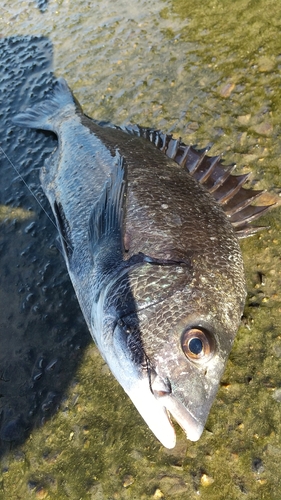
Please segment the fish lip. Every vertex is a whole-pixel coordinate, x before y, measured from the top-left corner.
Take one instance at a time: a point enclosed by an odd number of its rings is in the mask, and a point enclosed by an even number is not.
[[[146,422],[149,427],[157,438],[165,447],[170,449],[175,447],[176,441],[176,436],[174,427],[171,420],[170,415],[178,423],[185,433],[187,438],[191,441],[198,441],[203,431],[204,426],[192,413],[189,409],[185,407],[173,393],[161,392],[159,391],[158,395],[153,393],[148,385],[147,380],[143,379],[137,382],[131,389],[126,391],[134,404]]]
[[[188,439],[192,441],[198,441],[203,431],[204,425],[194,415],[180,400],[173,392],[169,378],[164,378],[156,374],[156,371],[154,374],[154,380],[150,380],[150,385],[151,391],[159,403],[168,411],[181,427],[184,431]]]
[[[198,441],[201,436],[204,429],[204,424],[197,419],[188,408],[177,399],[172,393],[168,394],[167,393],[162,395],[158,398],[169,413],[180,426],[185,433],[187,438],[191,441]]]
[[[147,379],[143,378],[138,380],[129,388],[125,389],[130,398],[144,420],[150,429],[163,446],[169,449],[175,448],[176,443],[176,436],[174,426],[172,425],[169,413],[159,400],[154,396],[149,387]]]

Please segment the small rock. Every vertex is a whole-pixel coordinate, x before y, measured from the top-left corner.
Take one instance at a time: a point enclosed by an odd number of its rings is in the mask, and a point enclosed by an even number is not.
[[[43,454],[42,457],[46,462],[51,464],[55,463],[57,459],[61,454],[63,452],[46,450]]]
[[[206,475],[208,474],[203,474],[201,477],[200,482],[203,487],[205,487],[209,486],[214,483],[214,479],[210,476]]]
[[[37,482],[32,480],[28,481],[27,485],[29,490],[34,491],[37,486]]]
[[[274,204],[279,206],[281,203],[281,201],[279,197],[275,193],[265,192],[259,196],[259,205],[267,205]]]
[[[278,345],[274,347],[273,352],[276,357],[280,358],[281,356],[281,345]],[[281,392],[281,389],[280,390]]]
[[[273,127],[271,123],[266,121],[263,122],[252,127],[251,128],[253,131],[260,135],[266,136],[270,136],[271,135],[273,131]]]
[[[133,450],[130,454],[131,457],[135,460],[140,460],[144,457],[143,456],[141,452],[137,450]]]
[[[36,491],[36,498],[38,498],[40,500],[44,499],[48,496],[48,492],[42,487],[39,487]]]
[[[272,71],[275,65],[275,60],[266,56],[262,56],[258,61],[258,67],[260,72],[267,72]]]
[[[199,126],[198,122],[189,122],[185,131],[186,134],[193,134],[194,132],[198,130]]]
[[[168,495],[173,496],[182,494],[183,496],[186,492],[186,484],[184,480],[180,477],[177,475],[166,475],[161,478],[159,486],[162,492],[163,490],[164,494],[164,495]]]
[[[123,487],[127,488],[129,486],[134,483],[135,480],[134,479],[132,475],[128,474],[124,476],[123,481]]]
[[[264,479],[260,479],[260,478],[256,481],[260,484],[263,485],[267,483],[267,480],[263,478]]]
[[[90,445],[90,442],[87,438],[84,442],[84,446],[83,444],[84,449],[89,449]]]
[[[220,97],[226,98],[230,96],[235,87],[235,83],[231,82],[229,82],[222,86],[219,92],[219,94],[222,96]]]
[[[156,500],[158,500],[164,498],[164,495],[162,491],[158,488],[157,488],[154,493],[153,498]]]
[[[252,461],[252,468],[253,472],[258,473],[256,474],[260,474],[265,471],[264,466],[262,460],[259,458],[254,458]]]
[[[238,120],[243,126],[248,125],[249,122],[251,118],[251,114],[246,114],[248,115],[242,115],[238,116]]]
[[[277,402],[281,402],[281,388],[277,389],[276,389],[273,394],[272,396]]]

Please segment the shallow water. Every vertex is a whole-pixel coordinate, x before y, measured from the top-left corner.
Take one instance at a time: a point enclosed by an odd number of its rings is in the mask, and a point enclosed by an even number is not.
[[[273,209],[261,222],[270,228],[242,243],[249,293],[245,314],[203,436],[198,443],[187,442],[179,428],[177,448],[166,451],[152,435],[101,359],[89,336],[55,242],[56,232],[47,216],[34,200],[5,157],[0,155],[0,244],[1,266],[0,289],[1,368],[0,379],[1,439],[0,498],[101,499],[215,499],[279,500],[281,488],[281,372],[280,285],[281,281],[280,208]],[[36,35],[45,37],[31,51],[30,64],[21,77],[14,65],[15,78],[27,78],[27,82],[16,95],[21,107],[44,94],[44,87],[51,79],[51,56],[53,50],[55,74],[65,77],[89,116],[118,123],[135,122],[181,135],[185,141],[202,147],[213,143],[212,154],[224,152],[227,162],[237,162],[239,172],[252,171],[252,186],[268,190],[268,200],[278,200],[280,189],[280,121],[281,99],[280,82],[281,54],[280,40],[281,4],[272,0],[207,1],[199,3],[183,1],[138,1],[50,2],[36,2],[1,2],[0,33],[2,37]],[[6,121],[0,143],[47,210],[48,206],[40,190],[37,171],[31,161],[36,150],[37,167],[55,144],[51,135],[21,131],[15,137],[9,133],[9,125]],[[1,71],[1,89],[5,87],[5,77],[10,78],[11,72]],[[0,92],[1,110],[7,104]],[[44,75],[38,88],[40,72]]]

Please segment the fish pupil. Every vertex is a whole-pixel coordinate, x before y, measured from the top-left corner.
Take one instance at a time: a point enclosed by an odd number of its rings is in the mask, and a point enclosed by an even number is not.
[[[203,344],[201,340],[197,337],[195,337],[189,341],[189,346],[190,352],[194,355],[198,355],[202,353],[203,348]]]

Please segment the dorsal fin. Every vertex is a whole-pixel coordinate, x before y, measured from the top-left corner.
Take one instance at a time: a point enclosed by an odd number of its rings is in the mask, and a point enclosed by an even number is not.
[[[227,166],[223,166],[220,156],[211,157],[207,155],[208,149],[198,150],[191,146],[187,146],[179,139],[174,139],[171,134],[165,134],[160,131],[135,125],[126,127],[122,129],[131,134],[146,138],[169,157],[188,170],[190,174],[208,190],[222,207],[233,226],[238,237],[241,238],[254,234],[265,227],[259,227],[251,226],[250,223],[266,213],[272,205],[259,206],[251,205],[264,191],[249,189],[243,187],[250,174],[242,175],[231,175],[235,165]]]

